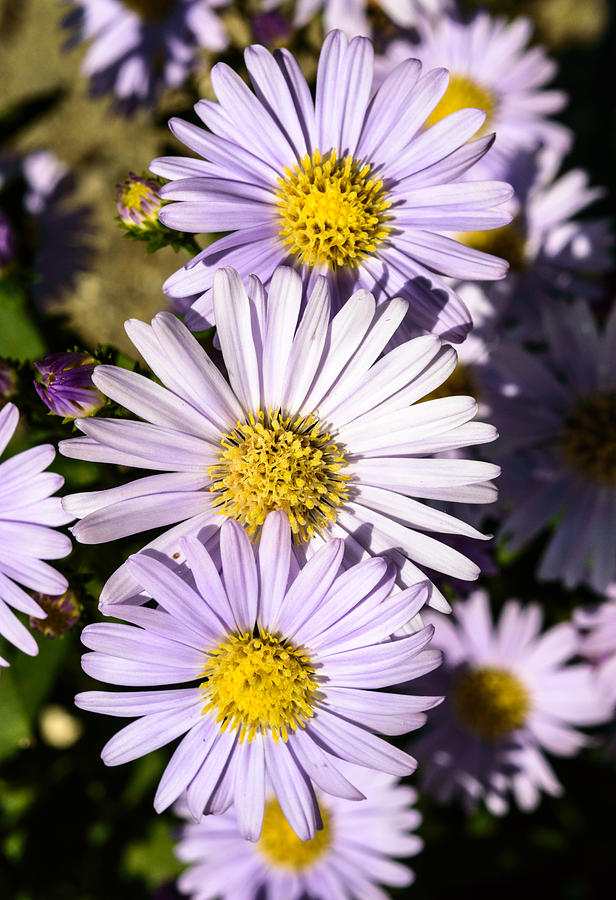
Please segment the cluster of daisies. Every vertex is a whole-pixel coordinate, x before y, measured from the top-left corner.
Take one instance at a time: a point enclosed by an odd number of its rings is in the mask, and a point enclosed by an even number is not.
[[[209,72],[214,97],[194,106],[199,123],[172,118],[170,131],[193,155],[160,157],[118,188],[118,213],[127,230],[158,238],[163,231],[198,236],[198,252],[162,286],[169,305],[149,323],[130,318],[125,332],[152,374],[102,363],[86,352],[54,353],[37,363],[37,396],[81,432],[60,442],[62,456],[110,467],[112,487],[57,496],[63,478],[46,470],[56,453],[50,444],[26,449],[0,463],[0,633],[32,656],[38,647],[20,612],[40,631],[48,617],[76,619],[68,581],[46,562],[70,553],[66,524],[79,544],[104,544],[148,532],[141,550],[120,563],[100,592],[100,619],[82,630],[84,672],[115,689],[81,692],[75,702],[84,710],[133,720],[111,737],[101,753],[106,765],[120,765],[176,741],[153,799],[157,813],[172,807],[187,820],[176,851],[188,865],[178,888],[197,900],[382,898],[414,877],[400,860],[420,851],[415,790],[400,781],[418,767],[420,790],[504,815],[512,799],[525,811],[562,790],[548,756],[572,756],[593,740],[582,728],[611,721],[616,701],[616,309],[603,301],[602,275],[613,266],[610,222],[576,215],[600,195],[580,169],[558,174],[573,137],[553,116],[567,99],[548,86],[556,66],[532,38],[529,21],[461,15],[452,2],[301,0],[254,9],[253,27],[292,34],[322,15],[326,26],[313,93],[293,52],[253,44],[244,51],[245,74],[220,61]],[[163,86],[177,86],[228,44],[226,0],[80,0],[65,21],[88,46],[83,65],[95,92],[111,91],[126,109],[153,102]],[[509,600],[500,607],[467,584],[494,569],[490,535],[496,531],[502,559],[547,534],[535,577],[592,592],[596,603],[546,629],[539,605]],[[19,421],[10,399],[0,411],[0,445],[5,448]],[[11,397],[10,370],[0,369],[0,396]]]

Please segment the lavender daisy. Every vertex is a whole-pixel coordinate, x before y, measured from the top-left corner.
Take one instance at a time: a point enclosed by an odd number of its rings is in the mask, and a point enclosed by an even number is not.
[[[586,304],[580,302],[544,310],[545,330],[535,336],[548,342],[546,352],[534,356],[515,345],[501,345],[489,364],[501,378],[501,390],[491,396],[492,412],[501,432],[497,448],[505,467],[519,472],[521,477],[511,480],[503,491],[503,501],[510,511],[502,526],[502,534],[510,551],[516,552],[543,531],[551,528],[552,534],[538,569],[539,580],[561,580],[569,589],[583,583],[602,593],[616,577],[616,352],[616,304],[601,335]]]
[[[608,588],[606,600],[597,606],[578,609],[574,615],[574,622],[582,633],[580,654],[594,665],[598,675],[598,680],[601,688],[606,694],[613,706],[616,706],[616,585],[612,585]]]
[[[99,365],[92,377],[100,391],[147,421],[100,418],[76,420],[85,436],[61,442],[61,453],[76,458],[140,468],[160,473],[105,491],[76,494],[64,499],[66,511],[81,519],[72,532],[83,543],[100,543],[145,530],[181,522],[148,546],[176,556],[181,534],[199,534],[213,549],[221,523],[230,516],[256,536],[267,514],[279,508],[288,514],[300,558],[315,552],[326,536],[344,537],[350,561],[388,551],[398,566],[401,587],[425,580],[421,565],[472,581],[479,573],[478,567],[425,532],[441,532],[482,538],[477,530],[420,502],[416,498],[482,503],[494,501],[497,493],[489,481],[500,472],[497,466],[472,460],[425,458],[436,452],[495,440],[496,432],[490,425],[472,422],[477,406],[471,397],[450,397],[416,404],[455,369],[456,353],[432,334],[413,339],[380,356],[405,316],[407,303],[399,298],[377,308],[373,296],[362,290],[353,295],[332,320],[327,279],[319,278],[301,315],[302,283],[298,273],[282,266],[273,276],[268,298],[259,280],[253,277],[248,295],[236,271],[222,268],[215,277],[214,298],[219,340],[230,386],[186,327],[169,312],[158,313],[150,326],[134,319],[126,323],[127,333],[163,386],[120,368]],[[122,566],[101,593],[101,605],[125,600],[136,592],[137,585]],[[435,588],[430,602],[447,611],[449,605]]]
[[[424,787],[444,802],[459,794],[469,807],[483,799],[494,815],[507,813],[510,791],[521,810],[530,811],[538,805],[542,791],[556,797],[562,789],[543,751],[560,756],[574,756],[589,740],[573,726],[598,724],[609,719],[609,706],[598,691],[591,666],[567,664],[576,654],[580,643],[574,627],[566,622],[541,633],[541,611],[535,604],[524,607],[512,599],[504,606],[498,622],[493,625],[487,593],[476,590],[467,602],[455,602],[453,620],[428,616],[435,624],[434,644],[443,650],[444,662],[440,672],[422,682],[426,689],[445,692],[447,700],[430,717],[430,730],[414,744],[414,751],[424,765]]]
[[[356,35],[370,36],[372,32],[365,0],[296,0],[295,23],[299,28],[303,26],[318,12],[322,10],[326,32],[340,28],[350,39]],[[423,16],[433,16],[451,7],[451,0],[377,0],[372,6],[381,10],[394,23],[401,28],[408,28],[417,24]]]
[[[72,42],[92,41],[83,62],[83,73],[91,79],[91,91],[96,95],[112,92],[123,109],[130,111],[138,105],[152,104],[163,87],[176,87],[182,84],[197,64],[199,47],[218,52],[228,44],[224,28],[213,10],[226,4],[229,0],[77,0],[63,22],[75,32]]]
[[[255,842],[262,832],[266,785],[270,783],[284,817],[301,840],[313,839],[322,822],[314,788],[350,800],[364,797],[340,771],[339,759],[398,776],[414,771],[415,760],[372,733],[399,734],[419,727],[438,699],[372,691],[429,672],[439,663],[441,654],[425,649],[434,630],[430,627],[396,639],[388,638],[416,615],[429,595],[426,584],[395,592],[395,568],[382,559],[364,561],[345,571],[342,565],[345,544],[337,539],[326,543],[299,571],[291,550],[291,532],[286,514],[277,511],[266,518],[256,560],[247,532],[233,519],[222,524],[220,546],[222,575],[202,543],[191,537],[181,541],[194,586],[156,557],[140,554],[129,559],[131,571],[159,607],[114,606],[113,615],[129,624],[98,623],[85,628],[81,639],[93,652],[83,656],[83,670],[97,679],[118,685],[155,686],[200,682],[194,686],[154,691],[89,692],[76,696],[79,707],[116,716],[141,717],[114,736],[101,752],[104,763],[114,766],[142,756],[184,735],[161,779],[153,805],[159,813],[186,791],[186,803],[194,818],[234,807],[241,836]]]
[[[445,16],[421,24],[419,44],[396,42],[389,48],[386,56],[379,61],[378,71],[380,79],[406,56],[417,56],[425,67],[445,66],[451,73],[448,90],[426,121],[429,126],[454,112],[470,106],[485,110],[486,116],[481,133],[496,131],[494,146],[478,168],[481,177],[509,178],[511,162],[519,152],[544,148],[548,159],[562,159],[571,146],[571,135],[568,129],[547,117],[563,109],[566,103],[565,92],[545,89],[546,84],[554,77],[556,66],[540,47],[527,48],[533,27],[529,19],[519,18],[511,22],[479,11],[468,23]]]
[[[323,826],[310,841],[301,841],[290,828],[275,798],[270,795],[266,800],[264,821],[260,839],[254,844],[241,838],[236,810],[232,808],[220,816],[203,817],[198,823],[184,825],[175,854],[190,866],[179,879],[178,888],[194,900],[236,900],[240,896],[248,900],[283,900],[299,900],[308,896],[317,900],[352,900],[357,897],[384,897],[377,884],[403,888],[414,881],[414,872],[391,857],[416,855],[422,848],[422,840],[411,832],[421,823],[421,816],[414,807],[416,792],[392,776],[346,765],[343,772],[361,789],[366,798],[360,804],[330,795],[319,795]],[[180,801],[177,811],[188,819],[190,813]]]
[[[172,181],[161,189],[161,196],[170,201],[158,214],[167,227],[188,232],[232,232],[204,249],[165,283],[164,289],[182,311],[192,303],[185,322],[193,329],[205,328],[214,318],[212,287],[215,270],[225,263],[236,268],[243,278],[254,272],[266,286],[279,263],[294,264],[310,287],[321,273],[331,284],[335,309],[357,288],[373,291],[378,301],[397,295],[409,300],[409,316],[416,325],[460,343],[471,328],[468,311],[441,275],[493,280],[505,277],[507,263],[446,238],[443,231],[492,229],[507,223],[511,217],[501,206],[511,195],[510,187],[500,182],[459,181],[486,152],[494,139],[490,136],[467,143],[484,122],[485,114],[477,109],[460,110],[424,133],[421,126],[446,92],[449,74],[440,68],[422,75],[420,62],[409,59],[399,65],[372,98],[373,48],[365,37],[348,42],[340,31],[327,36],[320,55],[315,102],[295,58],[286,50],[271,53],[257,45],[247,48],[244,58],[255,88],[254,95],[235,72],[221,63],[212,69],[212,85],[220,102],[201,101],[194,107],[209,131],[174,118],[169,124],[175,136],[206,159],[168,157],[154,160],[150,170]]]
[[[60,475],[44,471],[54,458],[55,451],[52,445],[41,445],[22,452],[0,463],[0,635],[19,649],[32,656],[38,654],[38,647],[32,635],[13,613],[13,609],[36,618],[45,618],[46,612],[23,588],[55,595],[62,594],[68,587],[66,579],[42,560],[60,558],[67,555],[71,548],[70,539],[52,527],[64,524],[72,518],[63,511],[60,498],[50,496],[63,485],[63,479]],[[18,424],[19,414],[13,403],[7,403],[0,411],[0,454],[4,451]],[[9,665],[0,656],[0,665]]]

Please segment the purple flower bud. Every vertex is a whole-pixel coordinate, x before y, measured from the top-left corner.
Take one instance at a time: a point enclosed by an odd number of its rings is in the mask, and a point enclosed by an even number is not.
[[[107,401],[92,382],[92,374],[99,361],[86,352],[62,352],[50,354],[34,364],[40,376],[34,382],[35,389],[41,399],[53,413],[69,419],[94,415]]]
[[[146,230],[158,225],[158,212],[163,202],[158,192],[159,186],[155,180],[140,177],[131,172],[128,178],[121,184],[117,184],[117,208],[120,219],[130,230]]]
[[[255,15],[252,20],[252,27],[253,35],[257,43],[263,44],[267,47],[278,47],[285,43],[290,35],[292,28],[290,19],[283,14],[277,11],[271,11]]]
[[[5,213],[0,209],[0,276],[6,271],[14,261],[17,251],[17,238],[14,229]]]
[[[50,638],[61,636],[69,630],[78,622],[81,612],[81,606],[74,593],[70,589],[60,596],[51,596],[35,592],[32,597],[46,614],[46,618],[29,617],[30,628]]]

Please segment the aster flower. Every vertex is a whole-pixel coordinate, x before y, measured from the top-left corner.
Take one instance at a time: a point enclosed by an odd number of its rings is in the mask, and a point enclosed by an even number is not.
[[[83,61],[83,73],[91,79],[91,89],[94,96],[113,92],[120,108],[128,112],[137,106],[152,104],[163,87],[176,87],[182,84],[197,64],[199,47],[214,51],[224,50],[228,43],[224,28],[213,10],[226,4],[229,0],[77,0],[63,22],[65,26],[74,30],[73,44],[84,41],[92,41]]]
[[[616,305],[601,335],[586,304],[580,302],[544,310],[545,330],[534,337],[547,341],[547,351],[534,356],[515,345],[501,344],[489,365],[500,378],[500,389],[491,396],[492,415],[499,426],[500,439],[495,448],[505,467],[519,474],[509,479],[503,490],[503,502],[511,510],[500,530],[510,551],[515,552],[551,526],[552,534],[538,569],[539,580],[561,580],[569,589],[583,583],[602,593],[616,575],[616,369]]]
[[[417,793],[410,787],[401,785],[395,777],[347,765],[343,772],[360,787],[366,799],[357,803],[329,795],[319,795],[323,827],[312,840],[302,841],[292,832],[274,796],[267,797],[262,833],[258,843],[247,842],[241,837],[236,811],[232,808],[220,816],[203,817],[199,822],[184,825],[176,849],[176,856],[191,866],[179,877],[178,888],[194,900],[236,900],[240,896],[247,900],[283,900],[299,900],[308,896],[314,900],[350,900],[357,897],[384,897],[377,884],[399,887],[410,885],[414,878],[412,871],[391,857],[416,855],[422,849],[422,840],[412,833],[422,820],[414,805]],[[187,818],[191,815],[181,801],[176,811]]]
[[[582,633],[579,653],[594,665],[597,672],[600,686],[613,705],[616,705],[616,585],[612,585],[607,589],[605,601],[593,607],[581,608],[574,613],[574,622]]]
[[[93,415],[105,405],[106,399],[94,385],[92,381],[92,374],[99,362],[87,352],[69,351],[49,354],[34,364],[38,374],[38,380],[34,380],[34,386],[40,398],[51,412],[69,419]]]
[[[159,193],[160,186],[156,180],[147,178],[142,178],[131,172],[122,184],[117,184],[117,208],[119,219],[129,230],[138,232],[158,227],[158,213],[161,207],[162,203]]]
[[[17,252],[17,238],[13,227],[7,215],[0,209],[0,277],[2,277],[11,266],[16,258]]]
[[[82,607],[75,593],[70,589],[57,596],[51,596],[47,594],[36,593],[33,598],[47,616],[43,620],[31,616],[29,622],[31,628],[50,638],[60,637],[76,625],[80,617]]]
[[[221,63],[212,68],[212,85],[220,102],[200,101],[195,108],[209,132],[176,118],[169,123],[174,135],[208,161],[170,157],[154,160],[150,170],[172,181],[161,189],[161,195],[172,202],[160,210],[160,219],[167,227],[188,232],[233,232],[208,246],[165,282],[164,289],[182,310],[194,300],[185,322],[198,331],[213,322],[212,282],[217,268],[228,263],[245,277],[254,272],[266,286],[278,264],[294,264],[310,286],[321,273],[331,282],[335,309],[357,288],[373,291],[379,301],[399,294],[409,300],[409,316],[416,325],[458,343],[466,337],[471,321],[460,299],[439,275],[495,280],[506,275],[506,263],[443,237],[443,231],[495,228],[511,220],[501,205],[512,195],[509,186],[499,182],[458,182],[491,146],[492,136],[467,143],[483,123],[484,113],[471,109],[460,111],[423,133],[421,126],[447,90],[448,72],[436,69],[421,76],[421,64],[411,59],[398,66],[372,99],[373,49],[367,38],[357,38],[350,42],[337,30],[326,37],[320,57],[314,103],[297,62],[286,49],[272,54],[258,45],[247,48],[244,59],[256,90],[254,95],[236,73]]]
[[[142,756],[184,734],[159,784],[154,803],[159,813],[186,791],[186,802],[193,817],[222,812],[234,804],[241,836],[254,841],[260,836],[264,813],[266,783],[270,783],[285,818],[301,840],[313,839],[321,823],[315,789],[351,800],[363,796],[339,770],[339,759],[398,776],[414,771],[415,760],[372,733],[399,734],[420,726],[437,699],[371,691],[429,672],[439,663],[440,655],[425,649],[434,629],[430,628],[395,639],[388,638],[416,615],[428,596],[427,585],[416,585],[403,592],[394,591],[395,568],[382,559],[364,561],[345,571],[341,565],[345,547],[341,540],[328,541],[299,572],[291,551],[291,532],[286,514],[275,511],[265,521],[257,561],[247,531],[230,519],[221,528],[220,552],[222,575],[200,540],[185,537],[182,542],[194,586],[159,559],[142,553],[129,559],[129,566],[145,591],[158,603],[158,609],[116,605],[112,615],[130,624],[99,623],[85,627],[81,640],[93,651],[81,659],[85,671],[97,679],[118,685],[153,686],[201,682],[196,686],[158,691],[90,692],[76,696],[78,707],[117,716],[141,716],[110,739],[101,753],[105,764],[116,765]]]
[[[298,273],[282,266],[273,276],[268,297],[256,277],[251,280],[250,298],[235,270],[223,269],[216,274],[214,294],[218,336],[230,387],[186,327],[169,312],[159,313],[149,326],[134,319],[125,324],[128,335],[163,385],[117,367],[99,366],[92,377],[100,391],[147,421],[88,418],[75,422],[85,436],[61,442],[60,449],[67,456],[163,472],[105,491],[76,494],[64,499],[66,510],[82,520],[71,530],[80,542],[99,543],[151,528],[181,523],[148,546],[175,556],[181,534],[200,534],[204,541],[214,541],[225,517],[235,518],[256,536],[268,512],[280,508],[289,515],[299,557],[312,554],[326,535],[345,538],[349,560],[390,550],[399,568],[401,586],[424,580],[421,565],[465,579],[477,578],[479,567],[424,532],[442,532],[482,538],[478,531],[413,499],[426,498],[478,503],[491,502],[497,496],[489,480],[498,474],[498,467],[478,461],[426,459],[435,452],[493,440],[497,432],[489,425],[471,422],[477,407],[472,397],[455,397],[414,404],[445,380],[455,366],[456,353],[432,334],[413,339],[380,357],[404,317],[407,304],[399,298],[377,309],[372,295],[359,290],[332,320],[327,279],[319,279],[301,316],[302,284]],[[125,600],[135,593],[135,583],[122,567],[101,593],[101,605]],[[430,602],[446,610],[449,605],[435,589]]]
[[[541,633],[542,616],[538,605],[522,606],[513,599],[505,604],[497,624],[493,624],[487,592],[475,591],[466,602],[455,602],[453,618],[426,616],[436,627],[433,643],[444,651],[444,660],[440,672],[421,681],[425,689],[445,692],[447,700],[431,715],[426,734],[414,743],[414,750],[423,765],[423,787],[444,802],[459,794],[469,807],[483,799],[494,815],[507,813],[509,792],[522,810],[531,811],[539,804],[541,791],[556,797],[562,789],[543,751],[560,756],[573,756],[590,741],[574,726],[599,724],[609,718],[609,706],[597,690],[591,666],[567,664],[577,653],[579,641],[574,627],[566,622]]]
[[[370,36],[372,31],[368,17],[366,0],[296,0],[295,24],[301,28],[319,11],[323,11],[325,28],[326,32],[340,28],[350,39],[356,35]],[[423,16],[433,16],[451,7],[451,0],[377,0],[373,5],[382,10],[393,23],[402,28],[408,28],[417,24]]]
[[[509,181],[511,162],[520,151],[544,149],[547,160],[560,160],[570,149],[571,135],[568,129],[547,117],[560,111],[566,104],[565,92],[543,89],[555,74],[556,66],[541,47],[527,48],[532,31],[532,23],[528,19],[518,18],[511,22],[479,11],[468,23],[445,16],[421,24],[419,43],[395,42],[388,48],[385,56],[378,60],[378,76],[380,80],[403,59],[411,55],[418,57],[426,68],[442,66],[450,70],[451,76],[448,89],[439,104],[431,112],[426,124],[432,125],[451,113],[470,106],[485,110],[486,116],[481,133],[496,131],[496,140],[490,152],[477,168],[478,177],[504,178]]]
[[[71,517],[64,513],[59,498],[50,496],[64,483],[60,475],[44,471],[54,458],[55,450],[50,444],[31,448],[0,463],[0,635],[19,649],[32,656],[38,653],[37,643],[27,629],[12,612],[11,608],[37,618],[45,618],[45,611],[22,587],[50,594],[61,594],[68,586],[65,578],[42,560],[60,558],[67,555],[71,548],[70,538],[52,528],[66,523]],[[0,453],[4,451],[17,426],[19,416],[17,408],[8,402],[0,411]],[[0,666],[9,664],[0,658]]]

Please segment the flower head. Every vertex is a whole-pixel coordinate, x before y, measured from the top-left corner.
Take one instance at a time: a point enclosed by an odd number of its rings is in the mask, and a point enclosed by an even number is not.
[[[34,386],[40,398],[50,411],[67,419],[93,415],[105,405],[106,399],[95,386],[92,380],[92,375],[99,362],[87,352],[68,351],[49,354],[34,364],[39,376],[34,382]]]
[[[333,889],[341,900],[350,900],[357,896],[370,896],[378,883],[400,888],[413,882],[413,872],[390,857],[416,855],[423,844],[412,832],[422,820],[414,807],[416,792],[391,776],[346,764],[344,774],[359,786],[365,797],[359,804],[327,794],[319,794],[319,801],[323,826],[310,841],[302,841],[293,833],[274,796],[267,797],[261,838],[255,843],[247,842],[241,836],[234,807],[220,816],[204,817],[198,822],[184,825],[176,849],[176,855],[190,866],[178,880],[179,890],[197,900],[204,900],[214,895],[230,900],[241,891],[246,900],[275,896],[296,900],[309,896],[315,900],[330,900]],[[191,815],[181,800],[176,811],[187,819]]]
[[[601,604],[576,610],[574,617],[574,622],[581,632],[580,655],[591,662],[596,668],[600,685],[613,705],[616,706],[616,585],[611,585],[608,589],[606,599]]]
[[[50,496],[64,484],[62,476],[44,471],[54,458],[56,450],[50,445],[41,445],[22,452],[0,463],[0,634],[8,641],[30,656],[39,653],[36,642],[30,633],[14,614],[10,608],[37,618],[45,618],[46,612],[22,587],[53,595],[62,594],[68,587],[67,580],[43,560],[65,557],[71,550],[70,538],[52,528],[69,522],[72,517],[64,512],[59,498]],[[19,415],[16,407],[8,402],[0,411],[0,453],[5,449],[17,426]],[[7,665],[6,661],[0,658],[0,665]]]
[[[342,569],[343,541],[329,541],[299,570],[291,552],[291,533],[285,513],[275,512],[264,523],[257,559],[245,530],[231,518],[222,525],[220,545],[221,575],[203,544],[194,537],[181,540],[190,573],[190,582],[168,564],[144,553],[131,558],[128,566],[145,591],[158,603],[157,609],[117,605],[112,614],[130,624],[101,623],[86,627],[81,639],[93,652],[83,657],[83,667],[91,676],[114,684],[140,686],[192,683],[196,686],[167,690],[114,693],[88,692],[75,698],[80,707],[119,716],[142,716],[109,741],[101,756],[111,766],[139,757],[184,734],[162,778],[154,802],[160,812],[185,791],[190,814],[219,813],[234,805],[241,835],[253,841],[260,837],[264,815],[266,783],[271,785],[284,816],[301,840],[313,839],[321,822],[315,788],[350,800],[363,797],[341,772],[339,759],[397,776],[414,771],[415,761],[372,733],[397,734],[421,726],[424,711],[439,700],[372,691],[424,673],[438,665],[440,655],[424,649],[431,638],[431,627],[393,640],[388,637],[409,623],[429,596],[425,583],[401,592],[394,590],[395,569],[383,559],[362,561],[347,571]]]
[[[58,596],[51,596],[47,594],[35,593],[34,599],[45,615],[44,619],[31,616],[29,623],[32,629],[41,633],[50,638],[60,637],[76,625],[81,615],[81,605],[74,592],[70,589]]]
[[[236,268],[244,278],[254,272],[266,286],[279,263],[293,264],[311,287],[320,273],[330,282],[335,308],[339,307],[356,288],[371,290],[379,302],[399,294],[409,301],[409,317],[420,327],[460,343],[471,328],[467,310],[441,275],[494,280],[506,276],[505,262],[454,242],[444,231],[497,228],[511,219],[501,205],[512,195],[510,187],[500,182],[459,182],[492,144],[492,136],[468,143],[486,117],[479,109],[461,110],[425,131],[423,125],[446,91],[449,75],[443,68],[423,74],[418,60],[407,59],[394,70],[372,99],[373,49],[367,38],[347,39],[337,30],[326,37],[320,57],[315,102],[295,58],[285,49],[272,54],[258,44],[246,49],[245,58],[256,94],[228,67],[220,63],[212,69],[212,84],[220,102],[200,101],[195,109],[209,131],[174,118],[169,125],[177,137],[207,160],[168,157],[154,160],[150,170],[172,181],[160,190],[169,203],[160,210],[160,220],[170,228],[187,232],[232,232],[213,243],[167,280],[164,289],[180,306],[195,301],[185,319],[190,328],[202,329],[214,320],[212,285],[216,269],[225,264]]]
[[[564,623],[541,633],[541,612],[536,605],[522,606],[512,599],[506,603],[497,623],[493,625],[488,596],[484,591],[475,591],[466,602],[455,602],[453,620],[427,615],[436,627],[434,644],[444,651],[444,662],[439,672],[422,680],[427,689],[445,693],[447,699],[431,716],[426,733],[413,745],[423,767],[424,787],[446,802],[459,793],[469,806],[483,799],[494,814],[502,814],[508,810],[508,795],[511,791],[521,809],[530,811],[538,805],[541,791],[557,796],[562,790],[544,754],[545,750],[560,756],[572,756],[589,741],[573,726],[598,724],[610,718],[609,705],[597,690],[593,670],[589,665],[569,665],[578,650],[578,638],[574,626]]]
[[[140,177],[131,172],[126,180],[122,183],[117,185],[117,208],[120,221],[130,230],[142,231],[158,227],[158,212],[161,208],[162,202],[159,193],[159,185],[155,179]]]
[[[99,390],[146,420],[87,419],[76,422],[86,436],[62,442],[60,451],[69,456],[164,472],[106,491],[65,497],[66,509],[82,520],[72,530],[79,541],[97,543],[158,526],[181,523],[149,545],[167,554],[179,553],[179,536],[200,533],[205,541],[215,540],[223,520],[233,517],[256,538],[269,511],[283,510],[289,518],[300,559],[311,555],[327,536],[344,538],[349,560],[391,551],[402,587],[425,579],[420,565],[473,581],[480,569],[424,531],[483,537],[477,530],[420,502],[415,498],[484,503],[496,499],[490,480],[499,473],[495,466],[474,460],[425,458],[436,452],[493,440],[497,434],[490,425],[470,422],[477,410],[473,398],[456,396],[416,404],[455,369],[456,353],[433,335],[419,336],[380,356],[404,317],[407,303],[397,299],[376,309],[373,296],[359,290],[332,320],[327,280],[319,279],[301,314],[302,286],[299,274],[283,266],[274,274],[268,296],[257,279],[252,279],[248,295],[236,271],[224,268],[216,276],[214,295],[220,345],[230,386],[188,330],[171,313],[159,313],[150,326],[132,319],[126,326],[129,336],[165,387],[117,367],[99,366],[92,377]],[[104,588],[100,603],[120,602],[133,595],[137,587],[124,568]],[[430,602],[448,610],[446,600],[434,589]]]

